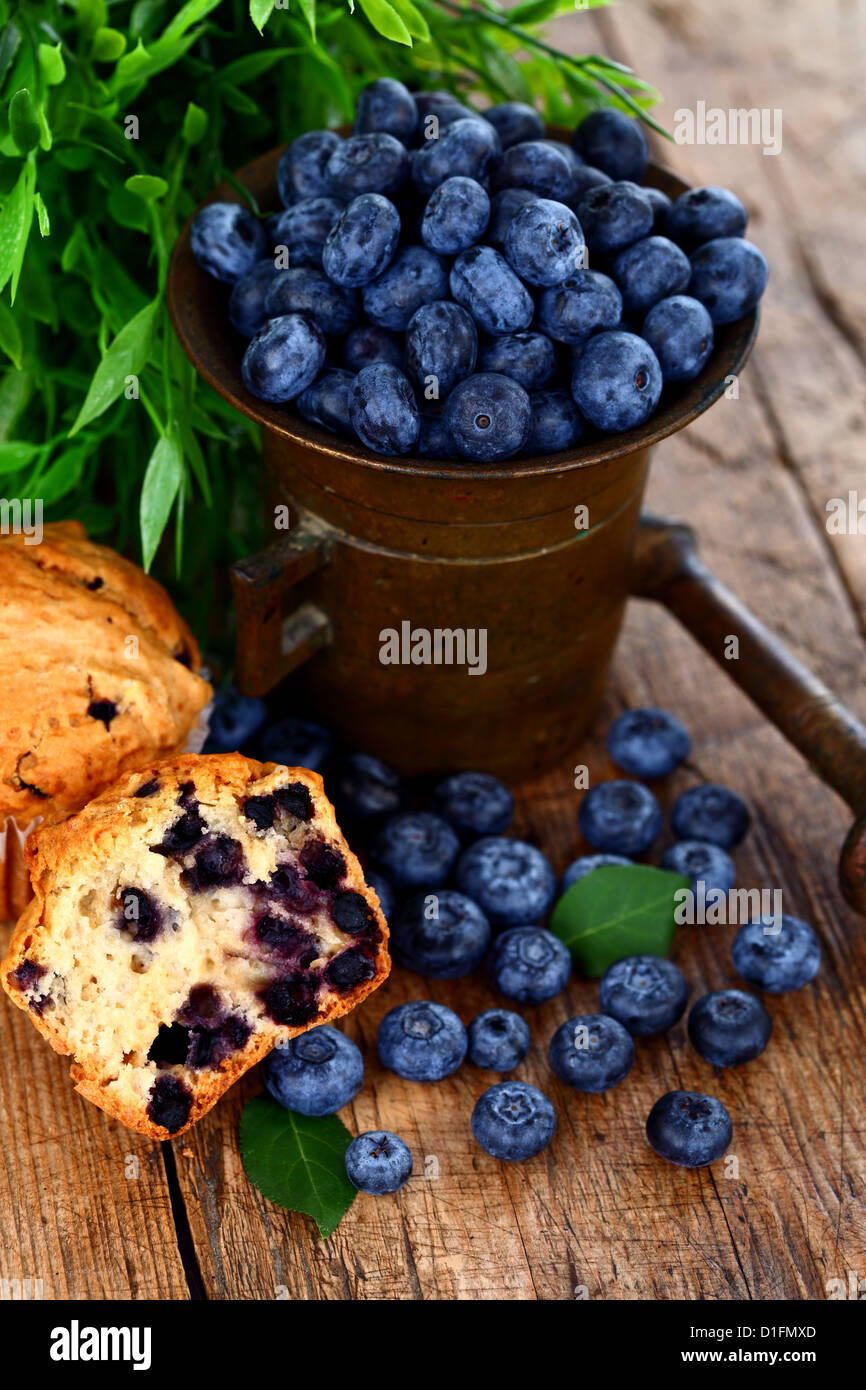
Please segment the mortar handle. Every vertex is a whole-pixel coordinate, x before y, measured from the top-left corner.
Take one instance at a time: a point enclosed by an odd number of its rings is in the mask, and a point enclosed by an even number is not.
[[[843,895],[854,910],[866,917],[866,728],[702,562],[697,551],[694,533],[685,523],[642,515],[631,586],[632,594],[662,602],[812,765],[817,774],[844,799],[857,817],[840,854],[839,879]],[[726,659],[726,644],[733,635],[739,640],[738,659]]]
[[[330,643],[332,635],[330,622],[326,614],[312,603],[302,603],[286,614],[287,601],[296,585],[329,562],[332,552],[332,541],[302,522],[284,537],[256,554],[234,562],[230,570],[237,611],[236,684],[246,695],[261,696],[267,693],[318,650]]]

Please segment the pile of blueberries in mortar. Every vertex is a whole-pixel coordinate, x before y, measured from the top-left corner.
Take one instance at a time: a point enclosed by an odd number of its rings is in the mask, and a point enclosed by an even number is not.
[[[748,212],[736,196],[722,187],[695,188],[672,200],[644,182],[649,158],[642,124],[615,109],[594,110],[577,126],[570,144],[547,138],[537,111],[512,101],[478,112],[444,91],[412,93],[399,81],[381,78],[363,89],[351,138],[329,130],[309,131],[286,147],[278,164],[278,190],[284,210],[265,222],[239,203],[214,202],[201,209],[192,226],[192,251],[207,273],[232,285],[228,312],[233,327],[247,340],[242,376],[251,393],[270,403],[293,402],[303,418],[381,454],[489,462],[568,450],[589,430],[611,433],[639,427],[654,413],[665,386],[691,381],[712,353],[714,325],[732,323],[755,307],[767,283],[767,264],[760,250],[744,237]]]
[[[562,993],[571,977],[571,956],[561,940],[543,926],[558,896],[601,865],[626,864],[649,851],[664,826],[662,809],[648,785],[672,773],[690,753],[690,736],[675,716],[656,708],[635,709],[620,715],[607,734],[608,753],[627,778],[599,783],[586,793],[579,810],[580,832],[597,853],[582,856],[567,868],[559,885],[550,862],[536,846],[506,834],[514,813],[511,793],[499,780],[477,771],[453,774],[436,785],[425,809],[411,809],[409,790],[395,771],[368,753],[340,751],[328,729],[293,715],[268,725],[263,701],[246,699],[230,688],[218,699],[205,752],[242,748],[257,757],[320,771],[349,843],[362,845],[367,880],[377,893],[390,926],[392,955],[400,965],[433,980],[464,977],[485,963],[491,988],[508,1002],[534,1007]],[[599,1012],[570,1018],[549,1039],[549,1064],[560,1081],[580,1092],[601,1093],[618,1085],[633,1067],[636,1039],[662,1034],[681,1019],[690,987],[677,965],[661,956],[637,955],[612,963],[599,983]],[[407,1080],[431,1084],[453,1073],[465,1061],[506,1077],[527,1058],[531,1029],[520,1013],[496,1005],[471,1020],[467,1028],[454,1011],[430,999],[392,1008],[380,1023],[377,1042],[380,1062]],[[364,1063],[359,1048],[336,1028],[322,1024],[271,1053],[264,1065],[267,1088],[280,1104],[306,1115],[332,1114],[353,1099],[363,1083]],[[726,894],[736,883],[731,851],[745,837],[751,817],[742,798],[718,784],[702,784],[685,791],[673,805],[670,822],[675,838],[660,864]],[[471,1116],[471,1131],[481,1147],[499,1160],[527,1160],[545,1149],[557,1124],[553,1104],[536,1086],[505,1078],[483,1092]],[[817,975],[821,956],[819,941],[807,923],[786,914],[771,934],[760,919],[740,927],[732,946],[733,967],[745,981],[770,995],[800,989]],[[763,1053],[773,1028],[770,1014],[756,994],[728,987],[697,999],[688,1016],[688,1037],[700,1056],[715,1067],[739,1066]],[[722,1157],[733,1135],[729,1112],[715,1096],[677,1090],[660,1097],[647,1117],[646,1136],[657,1154],[681,1166],[701,1167]],[[410,1149],[398,1135],[373,1130],[355,1138],[346,1154],[347,1175],[358,1188],[376,1195],[398,1190],[413,1172]]]

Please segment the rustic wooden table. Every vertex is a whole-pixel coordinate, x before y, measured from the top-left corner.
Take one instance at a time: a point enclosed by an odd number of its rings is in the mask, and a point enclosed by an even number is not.
[[[251,1076],[188,1136],[162,1148],[115,1125],[72,1092],[65,1061],[50,1052],[17,1009],[0,1005],[0,1145],[0,1280],[32,1280],[45,1298],[573,1299],[731,1299],[824,1298],[831,1279],[866,1278],[863,1030],[866,1025],[866,927],[842,905],[835,881],[836,854],[849,822],[844,808],[667,614],[635,602],[629,614],[600,728],[625,705],[658,702],[684,717],[695,737],[690,766],[666,788],[666,801],[696,775],[725,782],[749,797],[754,830],[737,858],[742,883],[784,889],[786,908],[814,922],[824,943],[824,965],[816,984],[771,1004],[776,1033],[766,1054],[744,1070],[717,1074],[688,1047],[682,1027],[643,1046],[629,1082],[605,1097],[580,1096],[552,1083],[545,1044],[563,1018],[594,1007],[594,985],[576,980],[565,996],[534,1012],[532,1057],[519,1074],[550,1092],[559,1116],[558,1134],[544,1155],[527,1166],[502,1166],[479,1151],[468,1134],[470,1108],[490,1078],[467,1065],[449,1082],[423,1088],[403,1083],[375,1061],[375,1028],[386,1009],[429,990],[420,978],[399,972],[346,1026],[366,1048],[369,1083],[346,1119],[352,1128],[392,1127],[428,1162],[395,1199],[359,1197],[334,1236],[323,1243],[308,1218],[287,1215],[261,1198],[243,1176],[237,1145],[238,1113],[261,1083]],[[648,501],[656,512],[684,514],[698,529],[704,556],[805,661],[862,715],[866,646],[866,538],[827,535],[826,502],[864,485],[863,416],[866,286],[862,272],[863,185],[862,6],[815,7],[806,0],[757,7],[748,0],[630,0],[615,11],[580,14],[558,25],[557,40],[578,50],[601,48],[634,65],[667,95],[659,116],[671,128],[678,106],[756,107],[783,110],[783,153],[767,157],[755,146],[669,148],[664,158],[689,179],[733,186],[751,209],[753,234],[773,268],[759,344],[735,401],[723,400],[693,427],[659,447]],[[713,1091],[732,1112],[737,1173],[677,1170],[658,1161],[646,1147],[642,1125],[655,1097],[675,1086]],[[518,829],[545,846],[560,870],[580,849],[570,767],[521,791]],[[697,992],[733,982],[724,929],[685,928],[675,954]],[[492,1001],[482,981],[430,986],[430,994],[468,1018]],[[598,775],[606,771],[600,741],[580,753]]]

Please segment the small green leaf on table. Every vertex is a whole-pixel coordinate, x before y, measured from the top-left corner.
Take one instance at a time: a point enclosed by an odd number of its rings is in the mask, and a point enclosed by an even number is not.
[[[240,1149],[245,1170],[250,1181],[269,1200],[289,1210],[304,1213],[314,1219],[322,1237],[327,1238],[333,1233],[357,1194],[345,1171],[345,1153],[353,1137],[337,1116],[308,1117],[285,1109],[266,1094],[252,1099],[243,1110],[240,1126]]]
[[[675,932],[676,894],[691,887],[689,879],[681,875],[645,865],[625,866],[605,866],[594,870],[572,885],[557,903],[551,918],[551,929],[567,946],[577,969],[587,976],[600,976],[615,961],[636,954],[667,955]]]

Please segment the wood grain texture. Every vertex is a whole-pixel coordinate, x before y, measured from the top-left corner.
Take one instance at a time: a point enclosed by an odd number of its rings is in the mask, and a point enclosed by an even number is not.
[[[816,924],[825,957],[817,982],[794,995],[770,1001],[775,1033],[766,1054],[744,1069],[718,1073],[692,1052],[682,1028],[640,1045],[633,1074],[606,1097],[580,1096],[554,1082],[545,1058],[548,1039],[565,1017],[595,1008],[595,984],[575,979],[564,996],[526,1014],[534,1031],[532,1053],[517,1075],[546,1089],[557,1109],[558,1131],[548,1151],[528,1165],[501,1165],[477,1149],[469,1130],[470,1108],[492,1077],[468,1066],[438,1086],[413,1086],[381,1068],[375,1056],[375,1031],[385,1010],[408,998],[431,997],[455,1008],[465,1021],[495,1001],[482,976],[443,985],[400,971],[344,1025],[365,1050],[368,1084],[343,1117],[354,1132],[380,1125],[401,1132],[413,1150],[417,1171],[401,1194],[380,1200],[360,1195],[332,1239],[322,1242],[308,1218],[286,1214],[260,1197],[243,1176],[236,1139],[240,1109],[261,1082],[246,1077],[202,1123],[173,1146],[194,1252],[186,1252],[187,1273],[197,1263],[205,1296],[217,1299],[607,1299],[822,1299],[829,1279],[866,1274],[866,1087],[861,1049],[866,1013],[866,930],[837,893],[835,861],[850,816],[716,666],[660,609],[635,603],[627,618],[599,731],[627,704],[662,703],[684,719],[695,737],[690,761],[662,791],[664,804],[697,779],[721,780],[747,796],[755,822],[737,860],[741,885],[783,889],[785,909]],[[771,260],[771,278],[758,349],[743,376],[738,400],[725,401],[656,452],[648,500],[651,509],[691,520],[709,564],[862,716],[866,713],[866,538],[827,536],[826,501],[863,485],[863,402],[866,295],[861,265],[863,154],[856,137],[863,101],[858,66],[863,39],[861,6],[817,9],[805,0],[769,8],[736,0],[721,9],[707,0],[630,0],[626,6],[560,22],[556,39],[578,51],[602,47],[634,65],[667,95],[659,118],[694,104],[783,108],[783,152],[776,160],[751,147],[666,148],[666,161],[693,181],[729,184],[752,209],[752,234]],[[64,1063],[46,1051],[21,1017],[4,1004],[0,1016],[5,1071],[0,1210],[6,1255],[25,1276],[43,1275],[51,1297],[186,1297],[159,1151],[110,1124],[71,1093]],[[676,1086],[709,1091],[724,1100],[734,1120],[733,1164],[693,1173],[664,1165],[647,1147],[642,1127],[654,1099]],[[571,769],[586,762],[595,781],[612,773],[598,739],[568,752],[555,774],[520,790],[517,830],[543,847],[560,871],[581,850]],[[696,994],[733,982],[729,927],[682,928],[674,951]],[[121,1156],[141,1154],[141,1180],[125,1182]]]

